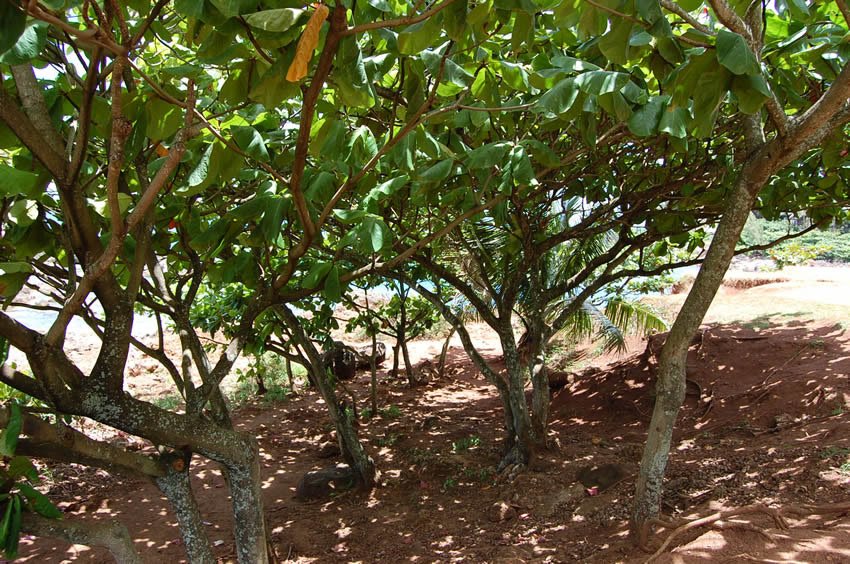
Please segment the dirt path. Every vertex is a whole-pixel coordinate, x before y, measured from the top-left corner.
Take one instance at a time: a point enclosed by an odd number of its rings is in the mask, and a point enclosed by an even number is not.
[[[381,374],[380,399],[385,414],[361,425],[361,434],[382,470],[381,485],[369,494],[347,493],[325,502],[303,503],[293,499],[294,488],[303,473],[336,463],[321,457],[320,445],[332,437],[322,405],[312,391],[278,405],[250,404],[235,416],[241,427],[257,434],[264,456],[264,498],[279,558],[303,562],[497,561],[560,562],[639,562],[647,557],[635,551],[625,536],[630,499],[652,403],[653,364],[635,356],[618,359],[604,370],[587,370],[553,396],[550,448],[512,485],[492,482],[501,436],[501,409],[494,393],[456,345],[451,350],[447,377],[412,391]],[[756,313],[748,320],[707,328],[700,343],[692,347],[688,364],[689,392],[675,439],[665,490],[664,507],[669,514],[692,516],[753,503],[777,505],[833,502],[850,498],[850,343],[838,316],[792,315],[776,306],[776,295],[760,287],[726,293],[712,306],[715,318],[749,307]],[[147,562],[178,562],[185,557],[172,515],[156,488],[143,482],[111,479],[99,472],[63,466],[75,484],[50,492],[69,516],[88,519],[118,518],[127,524]],[[695,532],[665,562],[833,562],[850,561],[850,517],[833,517],[792,521],[790,531],[768,530],[771,539],[742,528]],[[211,464],[194,465],[194,486],[219,558],[226,563],[234,560],[227,495],[219,471]],[[37,539],[22,540],[22,558],[29,562],[109,562],[104,552]],[[611,463],[624,469],[627,477],[600,495],[590,496],[574,478],[582,467]],[[422,342],[412,348],[417,361],[435,358],[440,342]],[[482,329],[475,334],[495,366],[499,364],[496,342]],[[353,386],[359,398],[367,398],[368,375],[362,374]],[[769,528],[772,523],[755,515],[745,520]],[[812,280],[807,287],[818,293],[820,283]]]

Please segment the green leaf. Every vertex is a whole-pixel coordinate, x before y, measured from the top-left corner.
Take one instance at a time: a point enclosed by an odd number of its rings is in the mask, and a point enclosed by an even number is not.
[[[616,64],[624,65],[628,62],[632,29],[634,25],[632,21],[626,19],[616,18],[610,30],[599,40],[598,45],[600,50],[607,59]]]
[[[6,558],[16,559],[18,554],[18,550],[22,517],[22,508],[20,496],[11,496],[10,502],[12,508],[8,533],[4,550]]]
[[[399,33],[397,41],[398,49],[401,54],[410,55],[417,55],[423,51],[438,39],[441,33],[441,29],[435,17],[430,17],[425,20],[409,26]]]
[[[285,212],[289,201],[279,196],[273,196],[269,198],[268,203],[259,226],[267,242],[274,242],[280,232]]]
[[[304,9],[286,8],[261,11],[245,15],[244,20],[251,26],[265,31],[278,33],[286,31],[292,27],[298,20],[304,12]]]
[[[210,159],[213,149],[213,144],[209,144],[201,158],[191,173],[188,178],[188,186],[193,187],[201,185],[207,178],[210,166]]]
[[[768,84],[761,75],[757,75],[749,76],[745,75],[743,76],[735,76],[732,81],[732,90],[738,102],[738,106],[744,113],[751,114],[758,112],[770,96],[770,90]]]
[[[636,110],[628,122],[628,126],[631,132],[640,137],[649,136],[656,132],[668,99],[666,96],[653,96],[647,104]]]
[[[290,82],[285,79],[287,70],[294,57],[295,50],[294,47],[287,50],[284,56],[278,58],[272,66],[263,73],[259,81],[255,83],[249,94],[250,98],[257,101],[267,108],[274,108],[282,102],[291,99],[300,94],[300,89],[298,83]]]
[[[202,19],[204,14],[204,7],[206,0],[175,0],[174,8],[178,13],[191,18]]]
[[[236,16],[244,12],[251,7],[257,5],[250,0],[210,0],[211,4],[217,8],[224,16],[228,18]]]
[[[321,203],[322,205],[330,199],[334,193],[336,188],[336,177],[328,171],[321,171],[310,179],[309,185],[305,191],[305,195],[309,201],[316,203]]]
[[[12,0],[0,0],[0,54],[4,53],[14,46],[25,30],[26,26],[26,15],[18,3]]]
[[[40,186],[39,175],[26,171],[19,170],[0,163],[0,194],[5,197],[14,196],[26,196],[32,198],[37,197]]]
[[[377,186],[370,191],[363,200],[363,206],[372,211],[371,206],[381,200],[393,194],[409,182],[409,177],[406,175],[402,175],[382,183]]]
[[[373,106],[375,102],[373,92],[359,45],[353,36],[344,38],[340,43],[339,52],[339,65],[334,72],[334,83],[336,90],[344,104],[357,107],[368,108]]]
[[[792,15],[792,19],[805,21],[809,18],[810,14],[809,8],[805,0],[788,0],[787,5]]]
[[[312,289],[318,287],[320,281],[325,277],[332,267],[332,262],[316,261],[311,267],[304,279],[302,283],[305,288]]]
[[[722,29],[718,31],[716,47],[718,61],[733,73],[739,75],[753,75],[760,74],[759,65],[753,53],[742,36],[736,33]]]
[[[636,0],[636,7],[638,13],[643,20],[651,24],[655,23],[660,18],[663,16],[659,0]]]
[[[629,75],[624,73],[600,70],[586,72],[579,75],[575,78],[576,83],[583,92],[594,95],[599,95],[620,90],[629,82]]]
[[[6,550],[7,543],[9,535],[9,530],[11,525],[13,505],[12,498],[8,498],[1,523],[0,524],[0,546],[2,546],[4,551]]]
[[[579,93],[579,89],[574,78],[566,78],[558,83],[551,89],[539,98],[536,105],[554,114],[561,114],[569,110],[575,102]]]
[[[491,143],[475,149],[468,154],[466,160],[467,166],[471,169],[488,169],[498,164],[502,164],[510,148],[510,144],[505,142],[498,142],[496,143]]]
[[[526,149],[533,159],[545,167],[550,168],[554,168],[560,165],[560,160],[557,154],[547,145],[535,139],[528,139],[520,142],[521,145],[526,148]]]
[[[233,126],[230,129],[238,146],[250,156],[261,162],[268,162],[270,159],[265,143],[262,136],[254,127],[248,126]]]
[[[689,112],[684,108],[668,106],[663,112],[658,127],[658,131],[662,133],[666,133],[673,137],[682,139],[686,137],[686,124],[689,120]]]
[[[0,57],[0,63],[12,65],[23,64],[38,56],[47,43],[48,24],[41,22],[36,22],[30,24],[18,38],[14,45],[6,51]]]
[[[7,298],[16,296],[26,282],[32,271],[32,267],[28,263],[20,262],[0,262],[0,296]],[[25,204],[25,201],[20,201],[15,204],[21,203]]]
[[[338,266],[334,265],[330,269],[326,278],[325,279],[323,291],[325,297],[332,302],[338,302],[341,298],[341,289]]]
[[[0,434],[0,454],[10,457],[14,456],[19,436],[22,430],[22,416],[20,408],[16,403],[10,403],[8,407],[9,413],[9,419],[6,427]]]
[[[366,215],[366,211],[355,209],[351,210],[335,209],[333,213],[342,223],[346,224],[350,224],[355,222],[361,219]]]
[[[455,0],[445,10],[444,24],[448,37],[457,42],[462,41],[467,29],[467,22],[468,0]]]
[[[15,456],[9,461],[8,470],[9,475],[14,479],[22,477],[26,478],[33,482],[38,481],[38,472],[30,459],[25,456]]]
[[[184,117],[182,109],[167,102],[159,98],[153,98],[146,104],[147,120],[147,134],[151,141],[161,141],[169,138],[178,131],[184,121]]]
[[[31,508],[36,512],[45,517],[53,519],[57,519],[62,517],[62,512],[51,502],[49,498],[28,484],[22,482],[17,484],[21,492],[27,499]]]
[[[369,215],[364,218],[358,232],[362,250],[369,252],[379,252],[389,240],[388,233],[388,229],[380,217]]]
[[[420,174],[419,177],[422,180],[434,182],[439,182],[448,177],[452,170],[454,162],[454,159],[446,159],[430,167]]]
[[[684,9],[689,12],[693,12],[699,8],[703,5],[703,0],[677,0],[677,3]]]

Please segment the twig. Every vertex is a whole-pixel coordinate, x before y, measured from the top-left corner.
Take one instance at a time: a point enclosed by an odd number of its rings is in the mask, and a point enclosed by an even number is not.
[[[382,21],[365,23],[355,27],[349,28],[342,32],[342,36],[352,35],[371,30],[414,24],[423,21],[452,4],[456,0],[447,0],[416,16],[410,16]]]

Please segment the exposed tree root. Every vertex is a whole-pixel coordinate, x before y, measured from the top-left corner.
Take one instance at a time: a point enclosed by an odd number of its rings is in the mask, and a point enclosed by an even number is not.
[[[655,518],[649,522],[648,526],[656,525],[666,528],[674,528],[670,534],[656,551],[644,563],[649,564],[663,554],[675,538],[688,531],[705,526],[721,529],[736,528],[756,532],[771,541],[775,538],[758,526],[748,523],[725,521],[729,518],[748,514],[761,513],[771,517],[777,529],[785,530],[789,528],[785,515],[808,516],[850,512],[850,501],[836,504],[820,505],[795,505],[779,508],[773,508],[758,504],[714,513],[704,517],[684,522],[665,518]]]
[[[509,464],[500,471],[496,479],[496,483],[513,483],[519,475],[525,471],[527,465],[520,463],[513,464]]]

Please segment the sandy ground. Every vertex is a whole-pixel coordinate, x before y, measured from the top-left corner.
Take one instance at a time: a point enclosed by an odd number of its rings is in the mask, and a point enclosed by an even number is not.
[[[653,402],[654,360],[640,357],[646,343],[635,337],[630,355],[597,359],[600,370],[583,370],[552,397],[550,447],[512,484],[497,483],[493,478],[501,439],[501,409],[492,387],[483,380],[454,340],[447,375],[412,390],[381,371],[379,393],[385,416],[362,421],[359,433],[382,471],[381,486],[367,494],[349,492],[323,502],[302,503],[293,499],[294,487],[305,472],[336,463],[321,457],[320,445],[332,437],[322,404],[311,390],[282,403],[253,402],[234,415],[240,427],[257,435],[264,458],[264,499],[278,559],[302,562],[643,562],[648,558],[626,539],[630,500]],[[689,392],[679,421],[665,484],[663,509],[667,515],[691,518],[760,502],[774,508],[829,504],[850,499],[850,460],[850,337],[845,330],[850,317],[850,268],[788,269],[779,273],[733,273],[730,279],[776,279],[763,285],[730,282],[713,303],[700,341],[691,348],[688,364]],[[840,512],[815,517],[790,516],[785,530],[760,513],[729,520],[725,529],[699,529],[683,535],[660,562],[850,562],[850,517]],[[116,518],[127,524],[146,562],[180,562],[185,556],[172,514],[157,489],[150,484],[73,466],[56,467],[51,495],[69,517],[85,519]],[[193,484],[220,562],[234,561],[228,498],[217,467],[201,461],[193,466]],[[105,552],[26,537],[22,542],[22,560],[29,562],[109,562]],[[624,479],[598,495],[590,495],[575,479],[582,467],[613,463],[624,471]],[[149,392],[159,374],[141,359],[129,369],[130,385]],[[499,346],[487,328],[475,327],[475,339],[495,368],[500,367]],[[435,360],[442,343],[422,340],[410,347],[417,363]],[[653,298],[652,303],[670,315],[682,304],[683,294]],[[368,376],[362,373],[351,386],[359,398],[368,398]],[[667,533],[653,537],[653,549]]]

